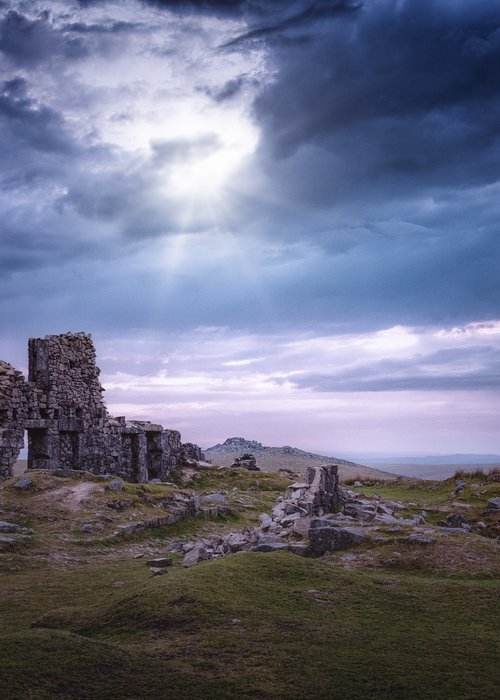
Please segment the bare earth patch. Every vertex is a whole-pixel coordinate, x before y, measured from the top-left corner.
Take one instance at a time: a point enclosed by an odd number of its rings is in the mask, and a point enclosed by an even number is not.
[[[47,491],[39,495],[39,501],[46,502],[53,502],[59,506],[74,512],[79,510],[81,502],[88,498],[92,491],[96,489],[97,484],[90,482],[85,482],[81,481],[71,486],[64,486],[55,490]]]

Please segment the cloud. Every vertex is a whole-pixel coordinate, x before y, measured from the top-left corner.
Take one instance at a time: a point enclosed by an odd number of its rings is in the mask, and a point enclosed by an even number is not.
[[[96,290],[78,286],[67,292],[92,326],[157,323],[186,328],[189,323],[229,325],[243,329],[350,329],[364,331],[396,324],[465,324],[494,316],[500,295],[496,261],[500,255],[498,177],[498,24],[490,3],[408,2],[381,0],[372,3],[318,2],[270,3],[176,2],[152,3],[81,3],[68,9],[50,0],[24,12],[4,13],[2,27],[15,27],[2,46],[7,77],[0,100],[4,197],[0,202],[5,226],[3,258],[15,270],[30,269],[25,289],[41,294],[33,272],[57,261],[67,268],[53,271],[67,285],[66,271],[77,268],[93,279]],[[231,158],[240,146],[248,146],[215,196],[205,196],[218,175],[210,157]],[[89,53],[69,62],[65,57],[68,42],[79,37]],[[165,276],[176,308],[162,298]],[[183,192],[176,192],[173,174],[180,168]],[[113,271],[86,268],[99,262],[104,267],[117,262]],[[227,49],[220,48],[236,37],[242,38]],[[157,261],[159,250],[168,273]],[[35,14],[44,6],[52,12]]]
[[[21,146],[48,153],[56,153],[69,155],[75,152],[75,144],[61,114],[55,110],[38,102],[28,96],[28,82],[23,78],[18,76],[3,83],[0,89],[0,117],[2,125],[6,132],[6,142],[11,144],[13,139]]]
[[[400,391],[447,391],[484,390],[497,391],[500,386],[500,349],[489,346],[468,349],[444,349],[424,357],[401,360],[387,360],[365,365],[361,364],[352,369],[329,374],[307,374],[292,380],[295,385],[301,388],[310,388],[322,392],[377,392]]]
[[[42,11],[37,18],[32,19],[14,10],[9,10],[0,21],[0,51],[19,67],[31,68],[48,61],[54,57],[63,57],[67,59],[80,59],[88,55],[88,49],[80,39],[73,37],[66,37],[52,25],[49,11]]]
[[[499,146],[496,124],[500,107],[500,78],[496,69],[500,55],[500,35],[497,15],[489,2],[467,4],[382,0],[362,5],[362,9],[322,22],[310,42],[273,47],[271,59],[277,77],[256,99],[256,116],[264,129],[263,154],[270,149],[276,158],[289,159],[301,149],[309,149],[296,164],[306,172],[316,165],[314,148],[320,148],[325,169],[330,175],[321,182],[325,200],[336,201],[341,197],[359,198],[374,188],[379,194],[383,188],[412,189],[444,183],[451,185],[492,181],[497,173],[495,161]],[[474,153],[474,164],[465,174],[462,163]],[[289,170],[295,171],[292,160],[288,164]]]
[[[248,7],[252,8],[252,3],[247,0],[143,0],[145,3],[166,9],[179,12],[191,12],[196,11],[204,13],[209,13],[233,15],[239,15]]]
[[[355,3],[348,0],[336,0],[327,2],[323,1],[318,2],[300,3],[302,7],[297,11],[296,4],[292,4],[291,11],[286,7],[278,6],[278,11],[269,23],[269,18],[265,15],[274,14],[268,5],[265,12],[261,13],[268,21],[233,39],[225,45],[226,48],[239,46],[248,42],[273,39],[277,35],[282,35],[288,30],[303,29],[316,22],[337,17],[346,13],[355,12],[361,8],[361,3]],[[302,43],[303,37],[295,38],[295,42]]]

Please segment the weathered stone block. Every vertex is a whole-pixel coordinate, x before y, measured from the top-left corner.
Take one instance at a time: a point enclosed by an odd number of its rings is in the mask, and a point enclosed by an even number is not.
[[[320,556],[329,551],[334,551],[348,548],[357,544],[363,541],[364,537],[363,533],[359,530],[354,528],[338,527],[334,527],[330,526],[311,527],[309,531],[309,538],[311,551],[315,554]]]

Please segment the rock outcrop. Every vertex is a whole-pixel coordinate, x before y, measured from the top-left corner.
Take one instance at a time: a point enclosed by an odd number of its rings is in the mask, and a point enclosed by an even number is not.
[[[251,453],[245,452],[240,457],[236,458],[231,466],[233,468],[243,468],[252,471],[260,471],[260,467],[257,467],[255,456]]]

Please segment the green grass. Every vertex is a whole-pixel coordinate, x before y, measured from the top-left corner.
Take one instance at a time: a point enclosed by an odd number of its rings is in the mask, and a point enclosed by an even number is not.
[[[397,541],[402,532],[386,533],[387,541],[366,543],[351,552],[362,558],[355,569],[344,569],[341,551],[324,560],[304,559],[287,553],[235,555],[183,570],[179,554],[165,576],[151,577],[144,559],[133,559],[136,553],[167,552],[171,543],[237,529],[255,522],[258,513],[267,511],[291,481],[281,475],[214,469],[201,472],[201,479],[188,484],[199,492],[224,491],[234,510],[218,521],[191,518],[166,527],[140,531],[128,538],[110,538],[108,534],[131,514],[109,512],[113,519],[104,532],[76,542],[77,525],[104,508],[108,498],[129,498],[140,517],[162,514],[157,504],[173,495],[172,489],[161,485],[126,485],[123,493],[96,492],[73,513],[58,508],[50,490],[75,481],[36,473],[36,492],[17,494],[8,482],[0,487],[5,519],[35,526],[35,543],[19,552],[0,554],[0,700],[130,699],[138,700],[218,698],[347,700],[361,698],[492,700],[498,698],[498,620],[500,615],[497,542],[477,535],[437,536],[434,544],[420,548]],[[442,517],[453,500],[471,503],[474,515],[482,512],[487,498],[500,494],[500,483],[484,478],[473,490],[470,478],[463,492],[454,496],[455,480],[450,479],[429,492],[427,483],[392,483],[353,490],[414,503],[402,515],[427,508],[430,518]],[[381,560],[395,559],[389,569]],[[56,522],[46,519],[56,513]]]
[[[143,560],[127,560],[99,567],[78,567],[68,572],[18,572],[2,579],[4,594],[0,604],[2,623],[0,682],[3,699],[24,698],[307,698],[496,698],[499,680],[497,622],[500,609],[497,583],[490,581],[454,580],[396,572],[349,572],[316,560],[305,560],[287,553],[238,555],[187,569],[176,568],[159,578],[149,578]]]

